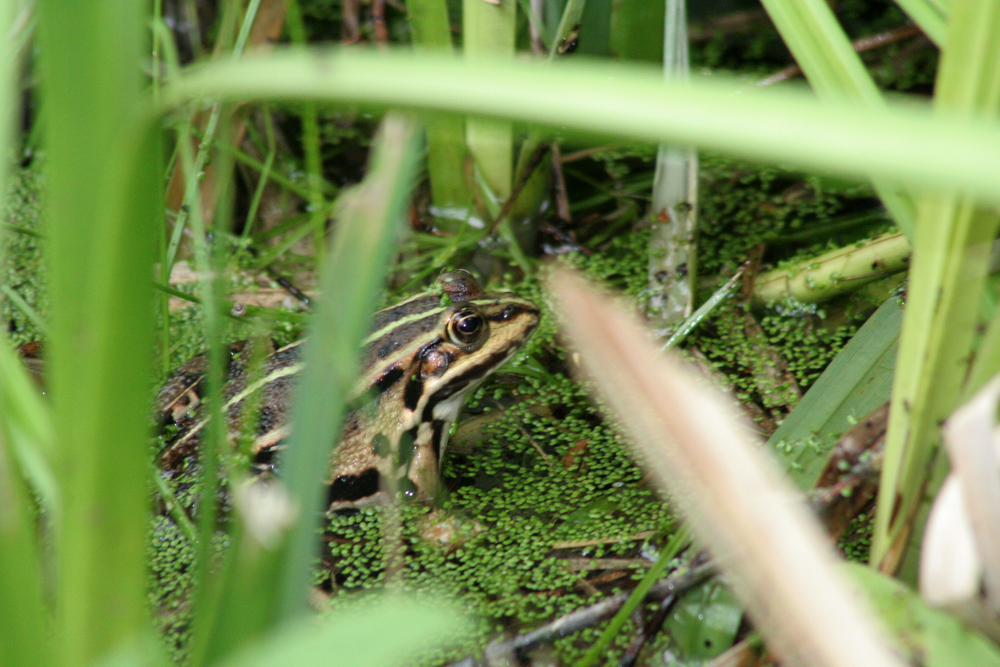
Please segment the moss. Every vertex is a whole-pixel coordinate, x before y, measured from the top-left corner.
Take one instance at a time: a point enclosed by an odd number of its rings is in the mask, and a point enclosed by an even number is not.
[[[580,252],[568,254],[565,259],[569,265],[582,271],[591,278],[613,290],[633,299],[640,299],[648,286],[648,250],[651,230],[647,227],[642,227],[628,233],[617,235],[604,246],[599,253],[587,254]]]
[[[183,663],[187,653],[187,638],[192,618],[190,595],[192,589],[195,558],[195,550],[174,523],[166,517],[158,517],[152,522],[149,541],[149,565],[151,576],[151,583],[148,597],[150,606],[154,611],[154,621],[160,631],[169,654],[179,663]]]
[[[874,515],[860,514],[851,520],[838,542],[838,547],[847,559],[867,564],[871,545],[871,539],[874,523]]]
[[[177,664],[185,664],[188,654],[193,611],[192,600],[197,553],[195,547],[173,520],[167,514],[155,514],[151,519],[148,537],[148,556],[150,579],[147,598],[153,615],[154,624],[160,632],[166,649]],[[197,466],[190,465],[166,482],[186,512],[191,513],[198,494]],[[222,525],[214,535],[211,557],[218,563],[222,562],[231,540]],[[224,524],[227,510],[223,501],[221,520]]]
[[[825,244],[830,237],[829,227],[843,228],[844,218],[881,209],[870,186],[844,183],[816,176],[806,176],[769,167],[754,166],[718,156],[706,155],[701,158],[699,213],[699,272],[703,274],[731,273],[748,259],[752,250],[758,246],[781,244],[779,248],[771,250],[764,260],[771,261],[785,258],[788,253],[801,249],[801,245],[787,245],[787,237],[823,238]],[[857,225],[867,233],[866,217]],[[815,252],[816,248],[805,242],[808,252]]]
[[[722,306],[714,313],[709,326],[702,327],[688,343],[703,353],[714,370],[724,375],[733,388],[739,402],[757,404],[768,417],[781,420],[796,403],[800,392],[804,393],[851,338],[863,320],[857,313],[845,324],[832,328],[823,327],[823,312],[815,310],[809,312],[768,310],[753,316],[740,304],[729,303]],[[777,372],[783,368],[787,373]]]
[[[827,366],[857,331],[857,317],[850,323],[830,329],[814,323],[808,318],[794,314],[784,315],[777,313],[770,313],[760,318],[760,325],[768,339],[769,344],[777,350],[784,360],[789,371],[803,390],[807,390]],[[817,320],[823,320],[821,315]]]

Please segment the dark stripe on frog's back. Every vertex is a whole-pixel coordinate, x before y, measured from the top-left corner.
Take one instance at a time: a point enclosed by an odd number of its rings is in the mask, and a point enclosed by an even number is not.
[[[157,414],[161,415],[164,423],[174,423],[173,417],[168,412],[178,400],[184,398],[183,394],[189,394],[199,402],[204,399],[202,382],[208,370],[208,353],[204,352],[194,356],[174,370],[160,389],[155,400]],[[243,354],[249,340],[243,339],[228,344],[228,353],[223,356],[223,369],[226,383],[241,373],[247,357]]]
[[[301,357],[302,340],[275,352],[266,358],[259,375],[262,378],[279,369],[298,363]],[[241,359],[240,363],[232,363],[228,369],[226,378],[227,382],[224,393],[224,398],[226,402],[245,389],[247,378],[247,369]]]
[[[380,336],[366,345],[362,370],[365,373],[369,372],[373,367],[406,345],[422,338],[428,333],[434,330],[439,326],[442,310],[434,309],[431,313],[425,316],[383,328]]]
[[[257,400],[262,407],[258,423],[258,435],[262,435],[286,422],[292,401],[292,392],[297,379],[297,374],[284,376],[271,381],[264,386]],[[299,363],[301,356],[302,344],[296,343],[279,350],[267,358],[262,368],[255,378],[263,378],[278,370]],[[247,368],[242,364],[234,364],[229,370],[223,398],[227,402],[245,389],[248,378]],[[229,408],[230,429],[238,428],[242,410],[242,400]]]

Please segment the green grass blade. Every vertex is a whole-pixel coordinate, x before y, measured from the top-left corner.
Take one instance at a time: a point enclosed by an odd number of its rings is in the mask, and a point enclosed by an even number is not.
[[[844,98],[875,106],[882,103],[882,96],[836,19],[829,5],[817,0],[764,0],[763,4],[786,44],[817,94],[828,99]]]
[[[51,386],[59,447],[58,472],[64,499],[64,514],[56,545],[58,578],[56,650],[67,667],[89,664],[147,625],[145,544],[148,494],[147,447],[152,335],[150,270],[155,236],[151,207],[163,200],[156,186],[161,171],[154,118],[146,111],[147,100],[141,97],[143,38],[148,20],[143,4],[96,1],[75,5],[70,12],[63,2],[39,2],[38,44],[44,112],[47,183],[47,224],[52,312]]]
[[[305,163],[309,195],[310,226],[313,230],[313,239],[316,261],[316,271],[320,272],[325,255],[326,239],[325,221],[328,215],[328,210],[323,193],[323,178],[318,111],[315,103],[307,102],[302,107],[301,113],[302,127],[302,144],[305,155]],[[306,42],[305,29],[298,0],[286,3],[288,31],[294,44],[300,45]]]
[[[970,377],[961,400],[963,404],[972,397],[973,393],[970,388],[980,388],[1000,370],[1000,308],[994,307],[987,327],[982,336],[980,345],[977,350]]]
[[[60,510],[57,485],[52,470],[55,442],[52,428],[52,415],[11,348],[5,335],[0,336],[0,465],[7,466],[0,483],[9,503],[10,523],[0,522],[7,529],[1,550],[12,549],[11,559],[21,547],[19,534],[26,498],[21,493],[19,476],[41,501],[53,526],[58,525]],[[23,12],[30,12],[14,0],[0,0],[0,33],[14,38],[0,57],[0,210],[5,210],[12,179],[12,158],[20,149],[15,129],[22,102],[18,81],[24,45],[32,34]],[[0,647],[28,641],[32,635],[27,627],[37,621],[32,615],[40,608],[41,598],[33,601],[12,593],[9,618],[19,614],[23,604],[25,617],[10,630],[9,642],[0,637]],[[47,336],[46,326],[42,319],[18,293],[7,285],[0,285],[0,290]],[[0,228],[0,266],[4,266],[5,235],[17,231],[38,236],[37,232],[2,224]],[[18,570],[12,561],[12,587],[18,587]],[[18,589],[19,594],[25,592],[31,581],[30,575]],[[12,35],[16,20],[22,23],[16,35]],[[28,544],[34,545],[34,538],[29,534]],[[20,650],[12,650],[11,655],[20,655]],[[0,663],[6,663],[5,656],[0,655]],[[8,590],[1,582],[0,590]]]
[[[231,99],[313,99],[487,115],[562,128],[564,132],[610,135],[652,142],[685,143],[757,160],[862,179],[874,174],[913,188],[958,188],[987,202],[1000,203],[1000,125],[942,114],[934,116],[913,102],[868,109],[834,102],[821,103],[804,91],[768,89],[749,92],[743,85],[695,78],[685,85],[664,81],[659,70],[637,66],[591,62],[569,62],[540,67],[529,63],[469,62],[422,54],[289,50],[275,51],[270,57],[231,63],[214,63],[188,72],[163,91],[164,104],[172,107],[196,96],[219,95]]]
[[[622,628],[638,607],[642,605],[646,596],[656,582],[663,576],[667,569],[682,550],[691,544],[690,528],[684,524],[674,534],[658,558],[646,572],[625,603],[608,623],[598,639],[574,665],[574,667],[591,667],[603,656],[607,655],[609,648],[617,637]],[[686,563],[681,568],[690,568],[692,563]]]
[[[581,18],[581,26],[585,26],[587,38],[580,42],[576,52],[582,55],[602,57],[611,56],[610,41],[610,30],[615,4],[610,0],[588,0]]]
[[[830,6],[822,0],[762,0],[766,9],[811,85],[822,99],[856,101],[868,106],[877,106],[883,103],[881,94],[836,19]],[[892,184],[876,177],[873,182],[882,201],[901,230],[912,240],[915,212],[913,201]]]
[[[7,285],[0,285],[0,292],[10,300],[26,317],[31,323],[41,334],[41,338],[45,339],[50,337],[45,321],[37,311],[22,297],[14,290]]]
[[[463,52],[466,59],[473,62],[507,62],[513,59],[515,47],[517,6],[516,2],[503,2],[495,4],[481,0],[463,0]],[[511,123],[491,119],[471,118],[466,120],[466,142],[480,177],[490,191],[486,195],[502,202],[510,196],[513,185],[514,155],[513,130]]]
[[[944,609],[931,606],[921,595],[898,580],[873,571],[858,563],[848,562],[844,567],[853,580],[852,587],[865,597],[897,638],[910,663],[917,662],[926,667],[950,667],[955,666],[1000,667],[1000,651],[995,642],[969,625],[964,624],[957,615]]]
[[[192,649],[192,664],[216,664],[273,630],[276,612],[274,601],[275,588],[281,581],[280,572],[288,551],[288,536],[296,514],[283,487],[264,485],[246,479],[236,483],[233,493],[233,519],[229,533],[230,543],[222,563],[217,569],[219,581],[214,583],[210,596],[200,599],[198,614],[211,617],[210,623],[202,625],[197,644]]]
[[[42,574],[39,558],[42,550],[38,542],[38,531],[31,518],[29,494],[23,479],[18,479],[18,473],[25,474],[24,459],[16,463],[15,440],[20,436],[14,432],[21,429],[22,448],[31,447],[36,455],[40,455],[41,443],[33,437],[24,438],[25,422],[30,422],[16,404],[25,396],[38,398],[18,360],[8,346],[5,337],[0,342],[0,590],[4,591],[0,606],[5,620],[0,625],[0,664],[30,667],[42,667],[53,664],[52,646],[48,639],[51,629],[48,622],[49,611],[43,604]]]
[[[640,60],[658,64],[662,62],[665,18],[665,0],[631,0],[627,2],[613,2],[609,40],[611,51],[620,58],[630,60]]]
[[[994,209],[978,208],[972,199],[940,187],[922,201],[916,232],[908,298],[900,344],[900,359],[905,361],[897,366],[873,540],[872,561],[886,571],[894,571],[904,555],[912,521],[926,495],[925,484],[939,438],[939,425],[958,404],[971,363],[974,334],[979,321],[980,298],[988,269],[991,243],[1000,229],[1000,217]],[[953,0],[950,6],[949,33],[942,53],[935,93],[935,111],[961,118],[998,118],[1000,110],[1000,6],[988,0]]]
[[[46,519],[54,531],[59,529],[62,513],[62,501],[52,465],[56,459],[56,441],[51,409],[38,393],[36,386],[28,376],[19,358],[8,348],[5,339],[0,342],[0,401],[0,435],[3,439],[3,448],[7,450],[11,465],[31,489],[46,511]]]
[[[19,115],[22,101],[18,79],[21,68],[21,42],[31,35],[24,25],[18,35],[11,35],[20,3],[15,0],[0,0],[0,34],[9,37],[0,56],[0,151],[0,205],[5,205],[11,180],[12,157],[19,152],[19,147],[15,148],[15,128]],[[0,230],[0,262],[3,255],[3,240],[4,230]],[[11,37],[15,43],[11,43]]]
[[[929,0],[896,0],[896,4],[909,16],[934,44],[940,47],[944,43],[947,27],[947,3],[937,2]]]
[[[468,157],[465,122],[461,117],[435,116],[426,120],[427,150],[427,171],[431,190],[432,212],[446,220],[456,220],[464,222],[468,217],[472,196],[466,177],[465,163]],[[427,52],[454,53],[446,0],[409,0],[407,8],[415,50]]]
[[[814,487],[826,462],[828,452],[836,443],[839,436],[851,426],[851,419],[863,418],[889,399],[903,313],[899,298],[893,297],[882,304],[834,359],[768,441],[768,446],[776,451],[786,465],[790,479],[803,490]]]
[[[408,15],[413,37],[414,48],[418,50],[435,50],[450,54],[454,52],[447,3],[443,0],[415,0],[407,4]]]
[[[472,195],[465,178],[468,153],[465,141],[466,133],[465,121],[458,117],[440,116],[427,119],[426,126],[427,148],[427,168],[431,191],[432,213],[445,221],[454,220],[464,222],[469,217]]]
[[[206,631],[202,629],[215,619],[214,614],[206,611],[217,598],[219,580],[212,576],[215,565],[214,537],[217,529],[218,505],[219,454],[227,447],[225,412],[220,399],[224,373],[224,354],[221,327],[221,294],[223,290],[219,257],[210,251],[204,214],[206,210],[197,181],[191,174],[200,173],[195,161],[207,153],[204,146],[199,147],[198,158],[193,155],[193,145],[190,139],[191,122],[188,118],[182,126],[178,148],[185,172],[189,176],[186,187],[195,189],[183,192],[190,225],[194,264],[198,273],[198,290],[202,300],[202,326],[207,344],[207,368],[204,379],[207,401],[205,414],[208,421],[199,443],[201,468],[198,474],[198,506],[196,553],[193,578],[196,583],[194,607],[202,612],[195,618],[192,634],[194,647],[200,650]],[[203,664],[201,655],[195,649],[191,663],[196,666]],[[211,116],[219,121],[221,104],[216,103]],[[181,222],[179,217],[174,229],[175,235]],[[172,261],[168,253],[165,263],[168,267]]]
[[[661,351],[675,348],[697,327],[704,321],[719,304],[729,299],[736,290],[743,275],[742,269],[731,277],[707,299],[683,322],[679,324],[662,346]]]
[[[321,483],[327,474],[331,443],[337,442],[344,407],[356,383],[359,350],[402,225],[417,165],[418,151],[415,127],[400,117],[387,117],[377,140],[366,179],[350,197],[321,280],[322,295],[303,356],[305,366],[292,413],[294,428],[284,466],[287,483],[295,506],[301,509],[301,515],[291,539],[290,554],[284,565],[277,594],[278,618],[285,621],[304,612],[312,565],[317,546],[316,530],[325,493]]]

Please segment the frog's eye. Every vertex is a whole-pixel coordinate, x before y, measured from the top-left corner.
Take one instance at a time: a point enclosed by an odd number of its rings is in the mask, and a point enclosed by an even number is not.
[[[449,336],[453,343],[465,347],[477,344],[482,341],[487,331],[487,325],[485,320],[479,312],[470,308],[466,308],[455,313],[450,320],[448,326]]]

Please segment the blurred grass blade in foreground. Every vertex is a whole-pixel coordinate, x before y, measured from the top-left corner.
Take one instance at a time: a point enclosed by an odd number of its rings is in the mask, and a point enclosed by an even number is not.
[[[814,667],[882,666],[901,666],[903,662],[890,648],[875,616],[850,594],[820,528],[772,463],[741,429],[734,410],[673,356],[660,356],[641,328],[578,278],[566,272],[556,272],[548,283],[556,296],[563,325],[600,393],[632,438],[640,459],[685,513],[700,541],[708,546],[773,649],[786,663]]]
[[[362,342],[403,227],[411,190],[419,168],[419,145],[417,128],[410,120],[396,114],[385,118],[373,145],[367,176],[358,187],[349,191],[343,204],[335,239],[320,282],[322,296],[302,355],[305,369],[296,392],[292,416],[293,430],[284,467],[285,477],[293,504],[301,510],[301,518],[292,533],[289,556],[283,565],[278,596],[279,618],[286,619],[303,612],[317,543],[316,529],[325,492],[321,483],[328,471],[331,444],[337,441],[346,403],[355,386]]]
[[[439,645],[446,639],[459,639],[466,628],[464,620],[456,610],[444,606],[434,599],[412,599],[387,597],[377,601],[350,605],[323,621],[310,620],[290,626],[267,638],[258,640],[219,665],[225,667],[383,667],[412,663],[420,650]]]
[[[276,49],[266,57],[249,56],[238,62],[224,61],[191,68],[163,89],[164,112],[194,97],[211,96],[232,100],[316,99],[379,108],[389,107],[473,114],[556,127],[566,134],[587,133],[653,142],[683,143],[756,160],[865,180],[877,174],[909,188],[956,188],[986,201],[1000,204],[1000,125],[943,111],[933,116],[928,108],[912,99],[867,109],[841,101],[820,102],[810,92],[787,89],[747,90],[745,85],[718,77],[694,77],[686,84],[664,80],[660,71],[645,67],[595,61],[557,62],[545,67],[523,62],[464,60],[420,53],[288,49]]]
[[[49,373],[58,454],[55,467],[63,504],[62,522],[55,536],[55,631],[48,639],[62,665],[87,665],[107,655],[148,628],[146,546],[149,494],[148,438],[153,334],[151,271],[163,198],[159,122],[144,91],[143,65],[148,55],[146,5],[97,0],[72,5],[46,0],[38,3],[37,49],[45,160],[45,226],[52,339]]]

